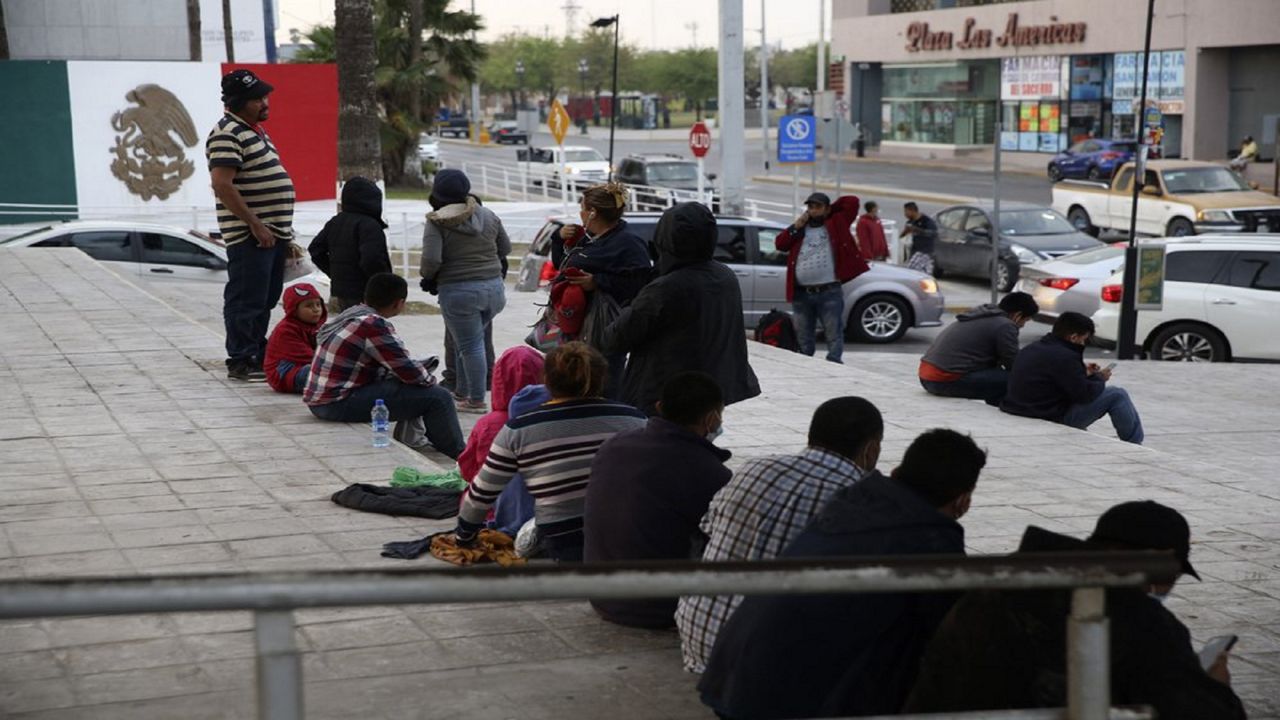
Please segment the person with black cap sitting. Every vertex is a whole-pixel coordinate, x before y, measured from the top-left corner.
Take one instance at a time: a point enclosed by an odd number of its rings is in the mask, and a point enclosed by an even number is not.
[[[249,70],[239,69],[224,75],[221,84],[225,113],[206,139],[206,154],[216,201],[218,227],[227,251],[228,279],[224,295],[224,309],[228,378],[250,382],[265,382],[266,376],[262,369],[271,312],[281,298],[286,254],[293,236],[292,224],[295,195],[293,182],[282,164],[278,152],[260,123],[269,118],[269,94],[275,89]]]
[[[870,269],[867,261],[862,257],[851,229],[858,215],[860,200],[855,196],[843,196],[833,203],[825,193],[814,192],[805,200],[805,210],[787,230],[777,235],[774,245],[778,251],[788,253],[786,294],[796,320],[801,353],[812,356],[816,347],[816,322],[822,322],[828,349],[825,359],[841,364],[843,355],[845,307],[843,285]]]
[[[903,710],[914,713],[952,712],[1061,707],[1066,703],[1067,620],[1071,609],[1070,591],[974,591],[965,595],[942,622],[923,657],[915,686]],[[1246,716],[1243,705],[1230,686],[1226,652],[1220,652],[1206,669],[1192,646],[1188,630],[1163,604],[1176,579],[1142,589],[1108,589],[1106,603],[1110,634],[1111,705],[1150,705],[1161,720],[1240,720]],[[1185,518],[1174,509],[1149,500],[1117,504],[1102,514],[1088,539],[1082,540],[1028,526],[1018,551],[1031,553],[1136,550],[1169,550],[1179,559],[1182,573],[1200,579],[1189,560],[1191,531]]]

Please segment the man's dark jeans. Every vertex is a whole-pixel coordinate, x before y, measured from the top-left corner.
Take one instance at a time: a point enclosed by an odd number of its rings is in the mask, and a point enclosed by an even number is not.
[[[957,398],[982,399],[989,405],[998,406],[1007,393],[1009,372],[1002,368],[988,368],[966,374],[954,381],[944,382],[920,380],[922,387],[932,395]]]
[[[421,417],[424,422],[426,437],[433,447],[455,460],[465,447],[463,436],[458,420],[455,403],[451,393],[438,385],[426,386],[410,385],[394,380],[384,380],[355,389],[345,400],[323,405],[310,406],[311,413],[321,420],[356,423],[371,421],[371,412],[377,399],[382,399],[389,410],[390,420],[395,422]]]
[[[228,265],[228,279],[224,289],[224,317],[228,366],[241,363],[259,365],[264,359],[271,313],[281,297],[283,286],[283,275],[288,243],[278,240],[272,248],[260,248],[255,239],[251,237],[227,247]]]

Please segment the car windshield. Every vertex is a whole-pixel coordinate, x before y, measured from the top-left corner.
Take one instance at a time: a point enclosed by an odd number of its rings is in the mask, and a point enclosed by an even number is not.
[[[565,162],[590,162],[605,161],[604,157],[595,149],[583,149],[579,150],[565,150]]]
[[[1124,247],[1120,245],[1105,245],[1099,247],[1059,257],[1057,261],[1079,265],[1089,265],[1121,257],[1124,253]]]
[[[1047,208],[1043,209],[1001,211],[1000,222],[1002,229],[1002,234],[1013,236],[1024,236],[1062,234],[1071,233],[1075,231],[1072,225],[1060,214],[1053,210]]]
[[[1241,177],[1226,168],[1214,167],[1204,167],[1173,170],[1165,170],[1163,174],[1166,187],[1169,193],[1174,194],[1247,191],[1251,189]]]
[[[1110,146],[1103,149],[1120,152],[1135,153],[1137,152],[1137,144],[1134,142],[1114,142],[1109,145]]]
[[[697,165],[692,163],[682,163],[672,162],[670,163],[655,163],[649,165],[648,180],[656,182],[697,182]]]
[[[42,226],[2,240],[0,240],[0,244],[10,243],[29,236],[49,230],[53,226]]]

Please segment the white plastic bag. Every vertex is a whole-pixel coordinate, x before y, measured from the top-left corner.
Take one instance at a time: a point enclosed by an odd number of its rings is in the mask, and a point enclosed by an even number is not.
[[[315,268],[308,258],[304,250],[296,244],[291,242],[285,263],[283,277],[285,283],[293,281],[315,272]]]

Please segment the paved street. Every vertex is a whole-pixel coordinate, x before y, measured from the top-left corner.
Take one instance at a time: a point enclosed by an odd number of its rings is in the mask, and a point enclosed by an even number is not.
[[[326,499],[351,481],[383,481],[398,463],[440,470],[444,457],[369,448],[367,426],[319,423],[293,398],[223,379],[218,287],[168,283],[137,287],[72,250],[0,251],[0,330],[19,341],[0,346],[0,485],[7,501],[0,511],[0,578],[421,566],[379,558],[381,543],[448,527],[450,523],[406,520],[346,511]],[[798,450],[813,407],[834,393],[862,394],[884,410],[887,426],[882,468],[891,469],[916,433],[940,425],[970,432],[992,453],[964,526],[971,553],[1008,552],[1027,523],[1083,535],[1101,510],[1117,501],[1150,497],[1181,509],[1193,524],[1193,559],[1206,581],[1180,583],[1170,603],[1200,641],[1227,631],[1242,636],[1231,666],[1235,684],[1255,718],[1280,718],[1280,495],[1273,480],[1280,471],[1280,369],[1271,366],[1122,363],[1116,377],[1133,393],[1148,425],[1149,447],[1120,444],[1102,426],[1089,433],[1007,416],[975,402],[942,400],[925,395],[914,382],[915,356],[854,349],[843,367],[752,344],[752,361],[766,393],[726,411],[724,445],[735,452],[734,465],[760,455]],[[309,718],[433,718],[705,718],[690,676],[681,672],[675,635],[618,629],[597,620],[583,602],[388,607],[298,612]],[[255,699],[248,613],[202,613],[97,619],[77,618],[0,623],[0,715],[21,718],[224,718],[250,715]],[[513,293],[494,330],[499,348],[518,343],[535,315],[534,295]],[[439,317],[428,313],[395,320],[412,350],[438,352],[443,334]]]

